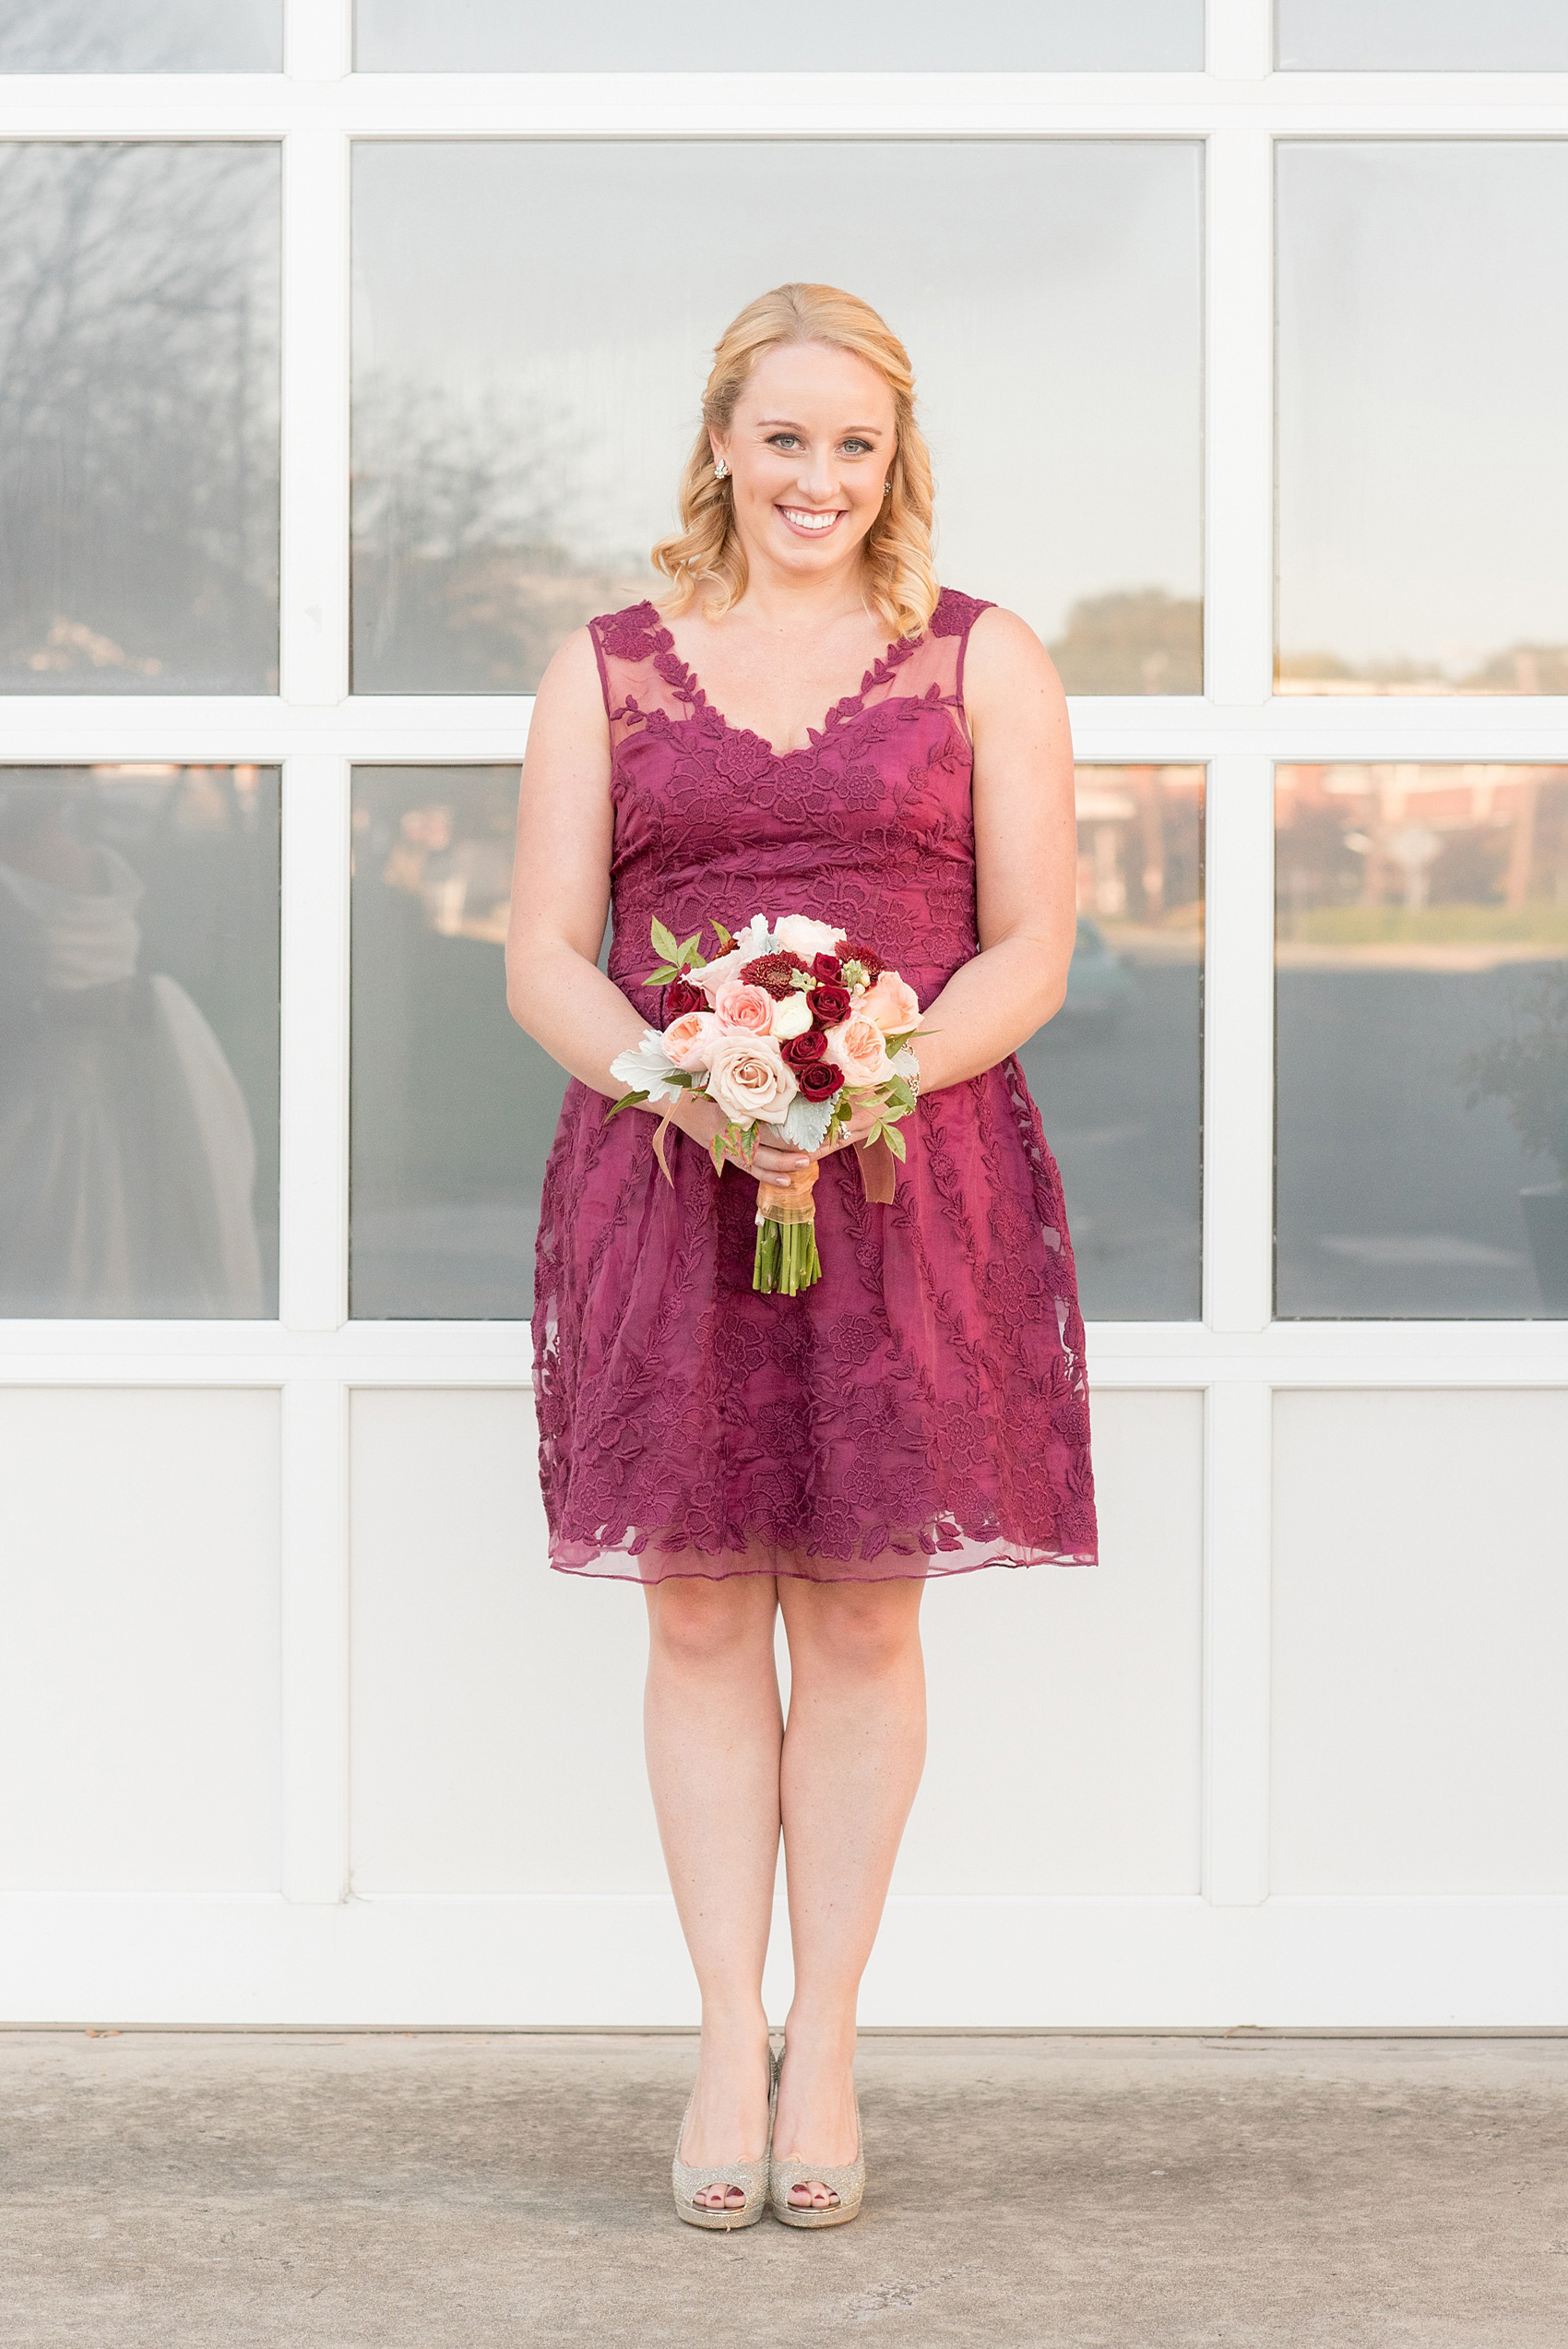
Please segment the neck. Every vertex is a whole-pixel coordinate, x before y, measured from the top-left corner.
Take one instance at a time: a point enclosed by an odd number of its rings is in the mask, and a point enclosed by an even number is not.
[[[846,617],[867,614],[863,569],[859,548],[835,571],[803,579],[792,576],[765,553],[759,560],[747,548],[748,576],[746,590],[735,610],[743,612],[750,624],[773,634],[797,633],[828,626]]]

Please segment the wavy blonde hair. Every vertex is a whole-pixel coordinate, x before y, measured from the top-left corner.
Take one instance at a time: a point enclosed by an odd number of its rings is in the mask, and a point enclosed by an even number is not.
[[[849,352],[870,364],[888,386],[896,407],[896,446],[890,476],[891,491],[861,544],[869,603],[898,637],[918,634],[930,619],[939,595],[932,547],[933,489],[929,449],[915,417],[913,373],[907,351],[878,314],[863,301],[835,287],[790,282],[756,298],[736,316],[719,341],[702,404],[702,423],[679,485],[681,530],[654,547],[650,561],[672,584],[662,608],[673,615],[701,596],[706,611],[717,615],[730,609],[745,590],[748,566],[734,519],[731,481],[714,477],[710,431],[728,432],[741,393],[762,353],[777,346],[813,342]]]

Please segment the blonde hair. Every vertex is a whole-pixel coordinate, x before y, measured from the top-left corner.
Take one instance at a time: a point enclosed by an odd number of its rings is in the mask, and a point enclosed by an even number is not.
[[[653,548],[650,561],[672,584],[662,608],[676,614],[701,594],[706,610],[717,615],[732,607],[748,582],[746,559],[734,521],[731,482],[715,478],[709,432],[729,430],[739,397],[762,353],[774,347],[812,342],[849,352],[873,367],[894,397],[897,433],[888,495],[861,545],[870,605],[898,636],[915,636],[926,626],[939,595],[932,548],[933,491],[929,449],[915,417],[913,375],[907,351],[878,314],[861,299],[830,286],[791,282],[760,296],[738,313],[719,341],[702,404],[702,423],[679,485],[680,531]]]

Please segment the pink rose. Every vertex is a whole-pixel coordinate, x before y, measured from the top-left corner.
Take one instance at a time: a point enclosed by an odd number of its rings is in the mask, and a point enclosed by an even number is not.
[[[914,990],[895,971],[884,970],[856,1001],[856,1012],[873,1019],[884,1034],[902,1033],[919,1027],[921,1015],[919,1001]]]
[[[778,1045],[769,1037],[757,1038],[742,1031],[721,1032],[712,1046],[708,1066],[707,1094],[728,1117],[742,1125],[779,1119],[799,1089],[794,1073],[784,1063]]]
[[[881,1027],[859,1008],[847,1020],[826,1031],[825,1040],[827,1057],[842,1070],[846,1082],[855,1086],[870,1086],[884,1080],[891,1072]]]
[[[712,1012],[699,1010],[684,1013],[663,1030],[662,1041],[668,1056],[677,1068],[695,1070],[707,1067],[712,1044],[721,1032],[719,1021]]]
[[[765,987],[731,978],[719,985],[715,996],[715,1009],[719,1026],[727,1032],[738,1032],[763,1038],[771,1032],[774,1016],[774,999]]]

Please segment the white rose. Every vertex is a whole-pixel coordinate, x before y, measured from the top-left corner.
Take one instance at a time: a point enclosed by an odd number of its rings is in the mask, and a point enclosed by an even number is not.
[[[798,1091],[796,1077],[784,1061],[775,1039],[736,1032],[721,1036],[713,1048],[708,1068],[707,1093],[730,1119],[745,1126],[756,1120],[777,1121]]]
[[[839,932],[831,925],[802,915],[790,914],[778,921],[775,933],[779,948],[799,955],[808,962],[818,953],[833,954]]]
[[[812,1023],[812,1016],[804,989],[795,989],[789,996],[776,1000],[770,1031],[777,1039],[787,1040],[804,1032]]]

